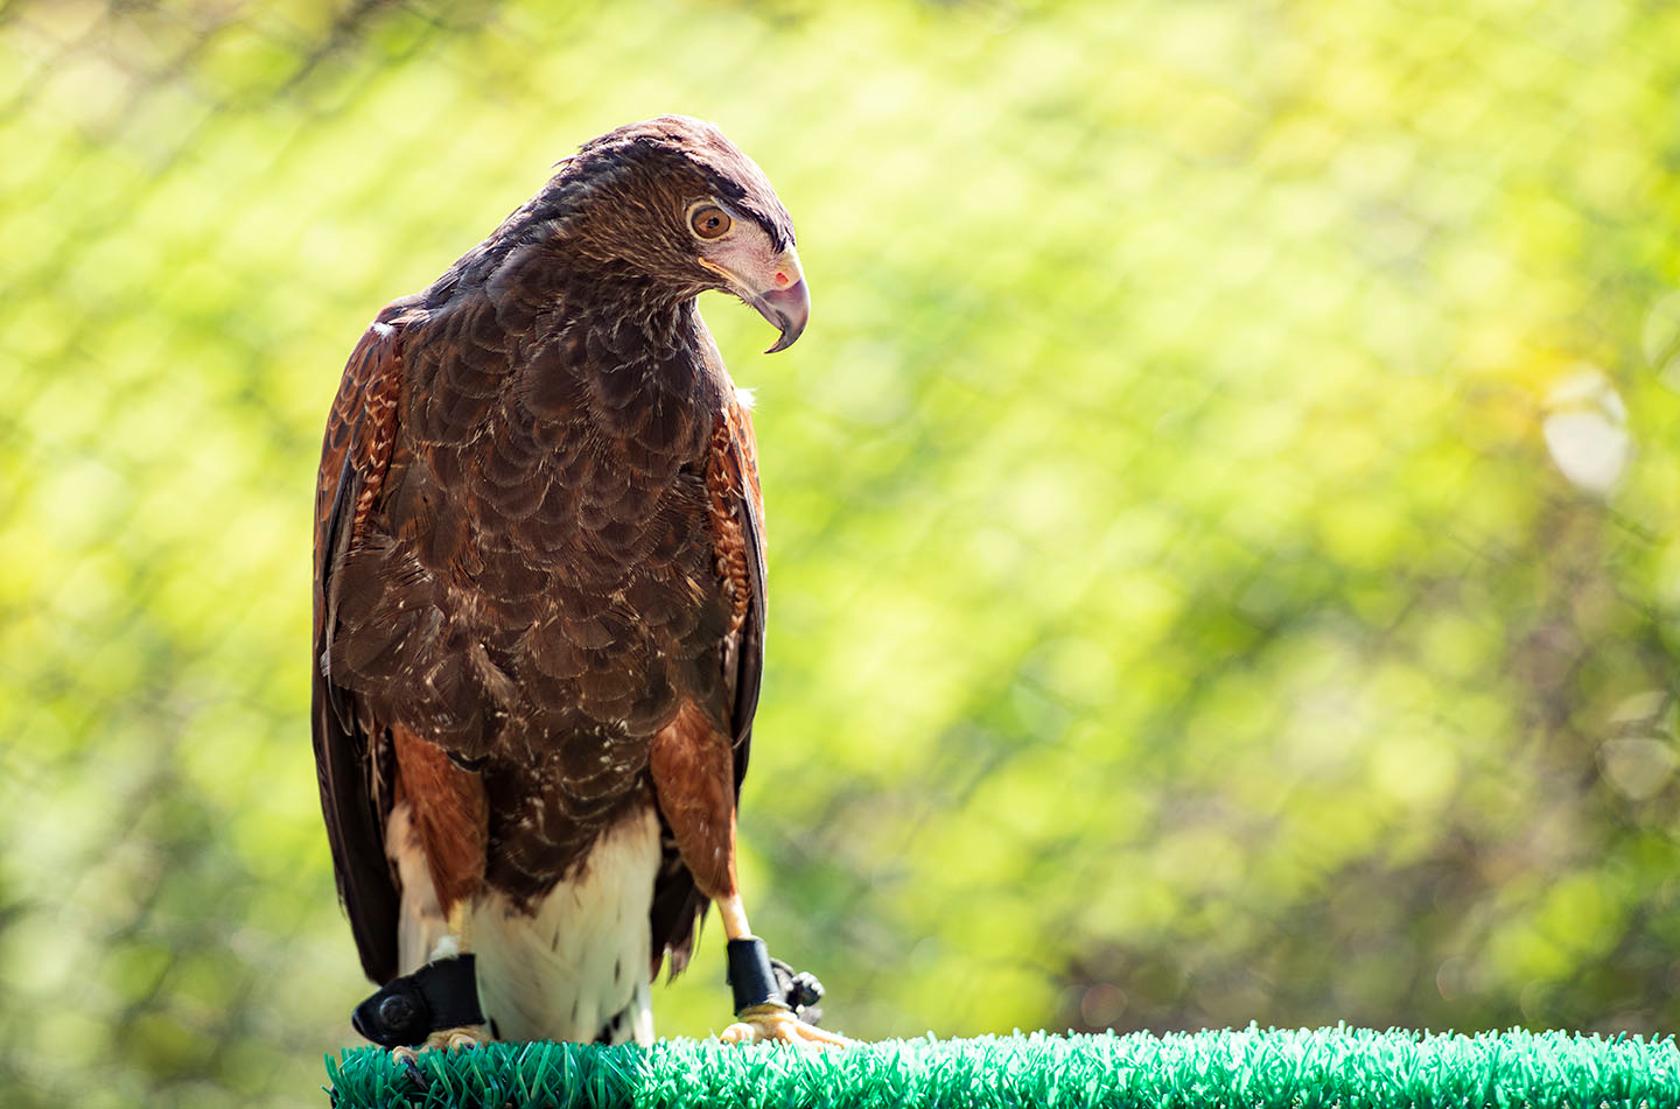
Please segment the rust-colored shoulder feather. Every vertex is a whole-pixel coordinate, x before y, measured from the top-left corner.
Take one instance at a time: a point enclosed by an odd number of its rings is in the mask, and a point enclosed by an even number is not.
[[[737,789],[746,768],[746,749],[758,700],[763,654],[763,636],[766,602],[766,540],[764,505],[757,463],[756,438],[750,411],[735,398],[726,405],[720,424],[723,442],[714,446],[714,464],[728,490],[741,529],[746,568],[745,593],[737,603],[745,605],[746,613],[737,650],[740,660],[739,674],[734,684],[731,723],[735,746],[738,750]]]

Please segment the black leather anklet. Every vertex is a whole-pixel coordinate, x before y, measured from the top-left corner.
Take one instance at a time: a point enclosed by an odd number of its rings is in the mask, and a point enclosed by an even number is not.
[[[765,943],[760,938],[751,937],[727,941],[727,979],[732,988],[735,1013],[739,1014],[752,1007],[769,1003],[786,1004],[780,995]]]
[[[794,971],[787,963],[771,958],[763,941],[755,936],[727,942],[727,979],[732,988],[735,1011],[737,1015],[754,1006],[770,1004],[789,1009],[800,1019],[815,1026],[821,1020],[821,1009],[817,1007],[825,992],[821,984],[812,974]]]
[[[469,954],[431,962],[412,974],[395,978],[356,1007],[350,1021],[357,1032],[370,1041],[386,1048],[421,1046],[432,1032],[485,1023],[477,995],[474,957]]]

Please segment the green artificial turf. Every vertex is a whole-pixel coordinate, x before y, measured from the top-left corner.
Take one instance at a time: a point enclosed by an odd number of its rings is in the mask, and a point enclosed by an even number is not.
[[[846,1107],[953,1106],[968,1109],[1035,1106],[1158,1109],[1520,1109],[1675,1109],[1680,1106],[1680,1051],[1673,1040],[1514,1031],[1467,1036],[1355,1029],[1265,1030],[1251,1029],[1187,1034],[1020,1035],[963,1040],[909,1040],[861,1044],[842,1051],[802,1051],[776,1046],[735,1047],[713,1041],[669,1040],[647,1048],[547,1044],[499,1044],[452,1055],[428,1052],[419,1061],[430,1087],[424,1091],[380,1049],[354,1049],[327,1061],[333,1103],[342,1109],[377,1106],[454,1107],[576,1107],[635,1106],[706,1109],[783,1106]]]

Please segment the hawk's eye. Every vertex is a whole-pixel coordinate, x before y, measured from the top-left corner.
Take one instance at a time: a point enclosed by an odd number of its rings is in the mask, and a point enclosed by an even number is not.
[[[732,224],[731,218],[717,206],[708,205],[696,209],[691,217],[691,225],[696,235],[704,239],[715,239],[728,232]]]

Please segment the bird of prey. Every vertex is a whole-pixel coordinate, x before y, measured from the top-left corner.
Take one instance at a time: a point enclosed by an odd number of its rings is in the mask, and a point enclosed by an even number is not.
[[[472,963],[482,1024],[423,1030],[431,1047],[495,1038],[616,1042],[652,1040],[650,983],[665,961],[675,974],[688,962],[705,907],[716,902],[731,949],[752,938],[736,877],[736,809],[759,691],[765,614],[764,527],[749,403],[733,384],[695,304],[699,292],[724,289],[759,310],[780,332],[771,352],[789,347],[806,327],[809,305],[790,218],[760,168],[707,122],[670,116],[622,127],[583,145],[538,193],[426,289],[380,310],[351,355],[328,420],[317,488],[314,569],[313,745],[337,881],[367,975],[382,984],[449,961]],[[725,1039],[841,1042],[772,999],[740,1005]]]

